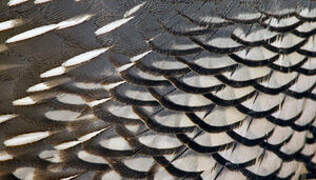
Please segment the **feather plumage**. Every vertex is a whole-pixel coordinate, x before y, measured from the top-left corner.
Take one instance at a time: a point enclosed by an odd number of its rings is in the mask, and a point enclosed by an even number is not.
[[[187,0],[183,1],[137,0],[63,0],[3,0],[0,6],[0,179],[187,179],[300,179],[316,179],[316,77],[315,42],[316,2],[312,0],[247,0],[201,1]]]

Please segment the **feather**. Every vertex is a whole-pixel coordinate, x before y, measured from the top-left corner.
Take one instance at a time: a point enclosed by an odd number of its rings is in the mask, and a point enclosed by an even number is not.
[[[34,0],[5,0],[0,5],[0,179],[187,179],[311,179],[316,177],[316,47],[315,42],[316,2],[312,0],[215,0],[203,1],[191,0],[179,1],[147,0],[128,1],[124,0]]]

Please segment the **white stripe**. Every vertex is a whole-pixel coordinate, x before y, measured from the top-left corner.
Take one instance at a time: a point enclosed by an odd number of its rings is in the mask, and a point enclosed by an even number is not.
[[[46,90],[50,88],[45,82],[37,84],[33,86],[32,86],[25,91],[29,92],[33,92]]]
[[[100,48],[102,49],[97,49],[83,53],[68,60],[63,63],[62,66],[67,67],[76,65],[90,60],[100,55],[108,50],[110,48]]]
[[[117,28],[126,23],[135,17],[128,17],[130,18],[126,18],[120,19],[116,21],[110,23],[98,29],[95,33],[97,36],[103,34],[107,33]]]
[[[111,99],[112,98],[105,98],[105,99],[90,101],[92,102],[87,102],[87,104],[89,107],[93,107],[103,103]]]
[[[108,128],[104,128],[98,131],[92,132],[80,137],[78,140],[83,142],[88,140],[94,137],[102,132]]]
[[[11,0],[6,4],[9,6],[13,6],[29,1],[27,0]]]
[[[59,26],[55,24],[50,24],[52,25],[47,25],[35,28],[28,31],[26,31],[10,38],[5,42],[7,43],[11,43],[24,40],[38,36],[44,34],[57,28]]]
[[[61,178],[61,180],[70,180],[75,178],[79,176],[80,175],[73,175],[75,176],[70,176],[65,178]]]
[[[66,142],[55,146],[53,147],[57,150],[64,150],[72,147],[77,145],[78,144],[82,142],[78,141],[68,141],[70,142]]]
[[[105,90],[109,90],[118,86],[126,82],[124,81],[119,81],[121,82],[111,83],[103,86],[103,87]]]
[[[122,66],[117,68],[117,71],[120,72],[124,71],[128,69],[134,65],[134,63],[130,63],[126,64]]]
[[[61,78],[63,79],[59,79],[51,81],[41,83],[34,85],[30,87],[25,91],[30,92],[36,92],[41,91],[48,90],[55,87],[65,83],[71,80],[68,78]]]
[[[77,153],[78,158],[87,162],[105,164],[108,162],[101,156],[99,156],[92,154],[91,154],[85,151],[82,150]]]
[[[0,161],[6,161],[14,158],[13,157],[13,156],[9,154],[5,151],[0,151]]]
[[[36,103],[35,99],[34,101],[30,96],[29,96],[19,99],[16,100],[11,103],[15,106],[24,105],[31,105]]]
[[[8,146],[6,147],[22,145],[32,143],[38,141],[47,137],[50,135],[49,131],[46,131],[42,132],[36,132],[24,134],[16,136],[10,139],[4,141],[4,145]]]
[[[66,72],[66,68],[62,66],[60,66],[55,68],[54,68],[47,71],[41,74],[40,75],[41,78],[46,78],[50,77],[57,76],[64,74]]]
[[[146,4],[146,2],[144,2],[140,4],[135,6],[129,10],[124,13],[124,18],[125,18],[132,15],[133,14],[137,12],[140,8]]]
[[[9,120],[14,118],[18,116],[17,114],[8,114],[4,115],[0,115],[0,123],[2,123]]]
[[[150,51],[147,51],[141,54],[135,56],[129,59],[133,62],[135,62],[141,59],[152,52],[152,50],[148,50]]]
[[[20,19],[13,19],[11,20],[10,20],[3,22],[0,23],[0,31],[2,31],[14,28],[15,27],[22,24],[24,22]]]
[[[35,0],[34,3],[35,4],[39,4],[46,3],[51,1],[53,0]]]
[[[90,14],[84,14],[86,15],[82,15],[68,19],[59,23],[58,24],[58,29],[62,29],[74,26],[82,23],[89,20],[90,18],[91,20],[92,15]]]

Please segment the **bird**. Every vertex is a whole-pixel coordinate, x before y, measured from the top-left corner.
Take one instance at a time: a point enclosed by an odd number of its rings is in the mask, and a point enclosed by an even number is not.
[[[67,180],[148,179],[200,179],[213,180],[244,179],[316,179],[316,41],[316,1],[311,0],[120,0],[1,0],[0,8],[0,179],[50,180],[59,179]]]

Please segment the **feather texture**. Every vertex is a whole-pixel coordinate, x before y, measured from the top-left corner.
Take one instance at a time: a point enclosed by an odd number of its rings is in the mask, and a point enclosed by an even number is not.
[[[144,0],[2,0],[0,7],[0,179],[173,179],[316,179],[316,41],[316,0],[237,0],[209,1],[187,0],[182,1]]]

